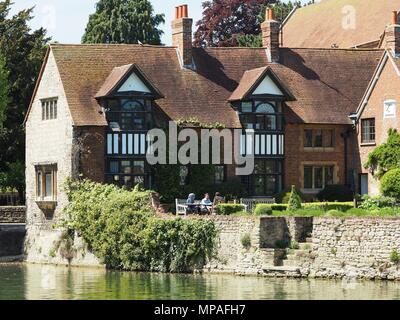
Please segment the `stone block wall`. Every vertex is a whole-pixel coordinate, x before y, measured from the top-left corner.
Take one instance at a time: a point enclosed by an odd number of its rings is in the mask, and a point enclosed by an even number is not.
[[[24,206],[0,206],[0,224],[17,224],[15,223],[21,224],[19,223],[24,224],[26,221],[26,207]]]
[[[333,218],[314,218],[313,229],[313,254],[316,258],[310,266],[310,270],[312,275],[324,277],[331,277],[354,276],[366,278],[400,279],[399,265],[396,265],[390,261],[391,251],[396,250],[400,253],[400,218],[349,218],[345,219]]]
[[[20,256],[24,253],[24,247],[25,227],[24,225],[2,224],[0,227],[0,262],[4,258]]]

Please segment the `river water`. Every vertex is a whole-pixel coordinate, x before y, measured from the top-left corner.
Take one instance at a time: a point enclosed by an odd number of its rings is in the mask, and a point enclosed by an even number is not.
[[[270,299],[278,300],[293,299],[391,299],[400,300],[400,283],[380,281],[330,280],[320,280],[244,277],[229,275],[195,275],[143,273],[107,271],[102,269],[90,268],[72,268],[44,265],[22,264],[0,264],[0,300],[9,299],[113,299],[135,300],[166,299]]]

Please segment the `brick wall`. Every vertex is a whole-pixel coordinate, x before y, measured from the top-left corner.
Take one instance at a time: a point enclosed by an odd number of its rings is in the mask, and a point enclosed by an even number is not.
[[[344,184],[345,182],[344,162],[345,158],[344,153],[344,141],[340,134],[344,132],[350,127],[347,125],[331,125],[291,124],[287,124],[285,130],[285,159],[284,180],[286,188],[293,185],[302,190],[304,186],[304,165],[335,165],[334,178],[334,182],[337,184]],[[304,149],[304,129],[335,129],[335,148],[324,148]]]
[[[375,118],[376,143],[370,144],[363,144],[361,141],[361,119],[357,125],[357,143],[356,147],[359,154],[355,164],[358,172],[361,173],[368,173],[368,170],[363,168],[363,164],[367,161],[368,155],[378,145],[386,141],[387,137],[388,128],[395,128],[400,129],[399,111],[400,105],[400,78],[395,69],[389,58],[386,64],[362,114],[360,119]],[[396,113],[396,118],[384,119],[384,100],[397,100]],[[373,195],[379,194],[379,182],[369,173],[369,193]]]
[[[0,206],[0,223],[25,223],[26,221],[26,207],[24,206]]]

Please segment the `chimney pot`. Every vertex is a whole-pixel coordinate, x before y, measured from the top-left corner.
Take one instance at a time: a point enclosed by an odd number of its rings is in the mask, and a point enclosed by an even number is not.
[[[270,8],[268,11],[268,20],[275,20],[275,14],[274,9]]]
[[[184,18],[188,18],[188,5],[183,5],[183,13],[182,17]]]
[[[174,9],[176,10],[175,13],[175,19],[179,19],[179,6],[178,6]]]
[[[398,24],[398,13],[397,11],[393,11],[392,14],[392,24]]]

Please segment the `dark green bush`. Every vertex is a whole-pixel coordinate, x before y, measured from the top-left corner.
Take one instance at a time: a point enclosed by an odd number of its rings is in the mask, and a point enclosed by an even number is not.
[[[385,173],[380,182],[381,191],[384,196],[396,198],[398,200],[400,200],[400,169],[393,169]]]
[[[301,209],[302,205],[302,201],[294,185],[293,184],[292,188],[288,203],[288,207],[287,210],[291,211],[295,211]]]
[[[351,201],[354,199],[354,194],[352,190],[347,186],[343,185],[327,185],[324,189],[317,194],[317,196],[318,200],[323,201],[327,201],[331,202],[338,201],[342,202]]]
[[[85,180],[84,182],[68,181],[66,188],[69,202],[64,211],[65,215],[60,226],[68,230],[75,230],[88,244],[95,255],[105,263],[107,267],[128,270],[179,272],[185,272],[202,265],[206,260],[211,258],[214,251],[217,232],[213,222],[202,220],[162,219],[156,217],[151,206],[150,192],[142,191],[128,191],[112,185],[102,185]]]
[[[239,212],[243,212],[245,207],[243,205],[239,204],[220,204],[216,206],[216,208],[217,214],[222,215],[231,215]]]
[[[359,208],[367,210],[371,210],[383,208],[391,208],[396,206],[396,199],[391,197],[375,196],[371,197],[367,195],[363,195],[362,200],[363,200],[359,206]]]
[[[273,212],[272,206],[269,204],[257,204],[254,210],[254,214],[257,215],[272,215],[272,210]]]

